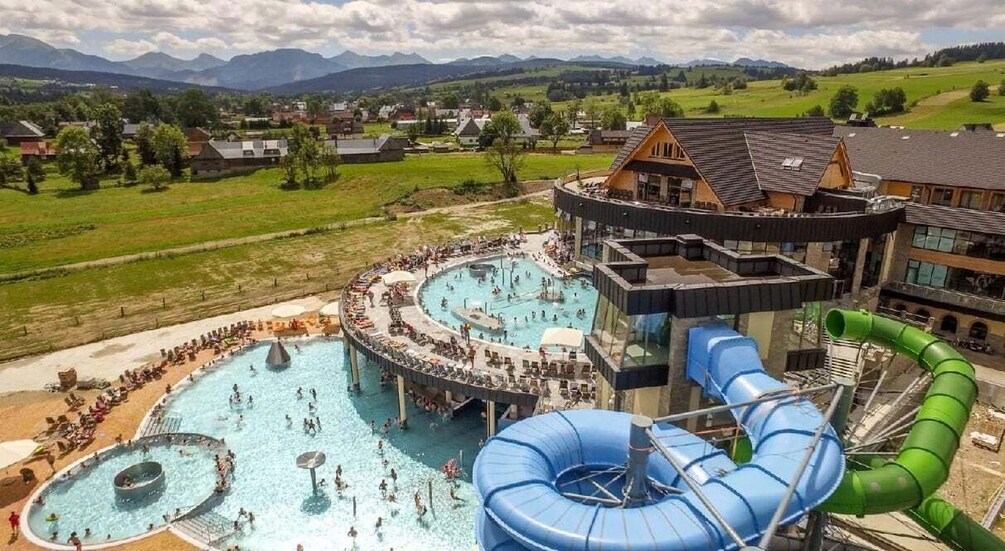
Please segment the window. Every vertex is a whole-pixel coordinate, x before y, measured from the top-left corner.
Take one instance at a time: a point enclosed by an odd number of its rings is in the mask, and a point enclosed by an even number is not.
[[[979,321],[973,323],[970,329],[969,333],[969,337],[973,339],[980,340],[986,340],[988,333],[988,326],[984,323]]]
[[[999,212],[1005,212],[1005,193],[993,193],[990,200],[989,210]]]
[[[980,209],[983,193],[978,191],[962,191],[961,193],[959,206],[960,208],[973,209],[975,210]]]
[[[924,188],[921,186],[916,185],[911,187],[911,194],[910,198],[912,202],[921,202]]]
[[[926,285],[936,287],[945,287],[948,274],[948,266],[913,260],[909,260],[906,281],[906,282],[921,285]]]
[[[916,313],[917,317],[922,319],[927,320],[932,317],[931,316],[931,315],[927,310],[923,309],[919,309]]]
[[[935,188],[932,193],[930,201],[930,204],[935,205],[948,206],[952,206],[954,191],[949,188]]]
[[[958,328],[958,322],[957,318],[951,315],[947,315],[942,318],[940,323],[939,330],[944,333],[955,335]]]

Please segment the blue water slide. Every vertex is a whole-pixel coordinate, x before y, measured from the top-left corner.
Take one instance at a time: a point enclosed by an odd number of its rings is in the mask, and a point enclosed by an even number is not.
[[[608,473],[601,496],[622,498],[615,473],[626,464],[632,414],[597,410],[573,410],[536,416],[517,423],[490,439],[476,458],[473,475],[480,508],[475,524],[480,547],[495,551],[525,550],[603,551],[735,549],[738,545],[660,453],[650,453],[647,472],[651,485],[663,491],[639,507],[614,507],[566,496],[597,495],[579,473]],[[656,423],[652,432],[707,497],[722,518],[747,544],[757,541],[767,528],[824,417],[812,403],[800,397],[788,397],[732,411],[754,444],[753,460],[739,467],[714,445],[669,423]],[[787,387],[764,372],[755,342],[723,326],[696,327],[689,332],[687,376],[703,388],[706,395],[728,404],[748,401]],[[793,524],[832,493],[844,475],[843,447],[834,431],[827,427],[784,513],[782,525]]]

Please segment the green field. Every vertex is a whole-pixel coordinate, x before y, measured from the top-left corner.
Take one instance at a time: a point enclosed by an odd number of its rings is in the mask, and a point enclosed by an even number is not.
[[[859,98],[858,110],[862,110],[877,91],[883,88],[903,87],[910,106],[908,112],[878,119],[881,124],[907,125],[918,128],[955,129],[965,122],[990,122],[1000,125],[1005,124],[1005,97],[996,95],[998,84],[1005,80],[1005,59],[982,63],[958,63],[949,67],[911,68],[815,78],[819,88],[805,96],[784,90],[779,80],[749,81],[747,89],[734,91],[728,96],[712,88],[681,88],[664,93],[680,104],[688,117],[706,116],[705,109],[713,99],[719,104],[721,111],[717,116],[760,116],[765,117],[798,116],[818,104],[826,110],[830,99],[841,86],[849,84],[858,88]],[[505,99],[520,96],[528,100],[540,100],[545,98],[546,85],[507,84],[501,77],[489,82],[497,84],[491,93]],[[975,103],[969,100],[966,93],[978,79],[991,84],[992,94],[987,101]],[[707,76],[720,73],[725,69],[712,67],[697,67],[688,71],[689,80],[704,71]],[[619,97],[615,95],[586,96],[604,106],[620,103]],[[555,109],[566,109],[566,103],[555,103]],[[630,82],[636,82],[640,77],[629,77]]]
[[[141,187],[114,187],[114,181],[103,181],[103,189],[84,193],[64,178],[52,174],[41,186],[42,192],[36,196],[0,188],[0,274],[198,243],[303,228],[379,215],[382,205],[389,204],[418,189],[452,187],[467,179],[496,183],[499,174],[487,165],[481,154],[459,153],[447,155],[411,155],[397,163],[342,165],[339,179],[322,190],[280,190],[281,170],[271,169],[209,181],[177,183],[164,193],[145,193]],[[575,171],[608,167],[614,155],[559,155],[531,154],[519,176],[524,180],[549,179]]]

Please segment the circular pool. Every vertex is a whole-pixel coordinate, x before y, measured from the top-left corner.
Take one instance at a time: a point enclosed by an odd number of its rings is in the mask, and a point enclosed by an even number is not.
[[[449,268],[428,278],[418,290],[419,299],[425,312],[436,321],[456,331],[464,322],[471,322],[473,315],[488,315],[502,323],[495,324],[473,323],[472,336],[485,341],[493,340],[517,347],[537,348],[546,329],[552,327],[571,327],[589,333],[592,326],[598,294],[588,278],[578,277],[565,282],[545,270],[530,258],[514,259],[495,257]],[[496,270],[486,270],[484,277],[476,276],[472,266],[495,266]]]
[[[160,463],[153,461],[145,461],[125,468],[113,478],[113,485],[117,497],[125,499],[138,500],[163,488],[166,480],[163,467]]]

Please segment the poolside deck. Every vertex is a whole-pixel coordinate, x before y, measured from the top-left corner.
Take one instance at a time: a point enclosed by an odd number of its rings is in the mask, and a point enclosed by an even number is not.
[[[562,367],[550,374],[543,368],[537,375],[523,366],[542,363],[536,347],[530,350],[472,338],[470,342],[477,353],[472,371],[492,380],[494,387],[538,396],[537,411],[549,411],[554,409],[591,408],[596,407],[592,397],[595,393],[595,370],[580,350],[572,373],[565,372],[570,364],[565,354],[547,354],[548,362]],[[409,287],[409,296],[399,308],[402,321],[432,339],[449,342],[452,336],[460,343],[464,342],[459,332],[441,324],[424,313],[418,297],[418,290],[428,277],[482,258],[478,253],[454,258],[425,273],[422,269],[415,272],[417,282]],[[389,305],[375,302],[375,307],[365,306],[365,313],[375,326],[365,331],[369,337],[391,343],[403,353],[413,356],[418,355],[437,360],[443,364],[461,364],[458,360],[437,353],[431,344],[421,345],[404,335],[391,333],[392,318]],[[518,248],[530,259],[537,255],[537,264],[546,271],[557,276],[562,275],[561,269],[544,256],[544,246],[550,234],[527,234],[527,240]],[[379,281],[370,288],[376,298],[389,288]],[[509,358],[511,365],[505,364],[505,358]],[[493,356],[498,356],[499,360],[494,362]]]

